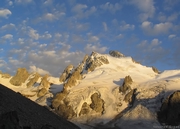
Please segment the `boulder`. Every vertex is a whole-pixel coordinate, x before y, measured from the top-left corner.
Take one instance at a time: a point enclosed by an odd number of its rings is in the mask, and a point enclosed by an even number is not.
[[[74,66],[70,64],[70,65],[67,66],[64,71],[61,75],[59,79],[60,82],[64,82],[70,77],[71,73],[72,70]]]
[[[109,54],[113,57],[118,57],[116,58],[124,57],[124,55],[118,51],[117,51],[111,50],[113,51],[109,51]]]
[[[133,81],[131,77],[129,75],[125,77],[124,81],[122,86],[120,86],[119,91],[123,93],[123,94],[127,93],[125,92],[131,89],[131,86],[129,85],[131,85]]]
[[[10,83],[13,85],[17,86],[21,86],[21,84],[25,82],[27,79],[29,75],[28,70],[27,72],[26,68],[18,68],[17,71],[16,75],[10,79]]]
[[[104,110],[104,103],[105,103],[103,99],[101,99],[99,95],[97,94],[99,93],[93,93],[95,94],[91,95],[91,99],[92,103],[91,102],[90,107],[98,113],[101,113],[102,114]]]
[[[30,78],[30,79],[28,83],[27,82],[27,86],[28,88],[33,86],[38,80],[40,76],[38,73],[36,73],[32,75],[34,77]]]
[[[180,109],[179,111],[180,107],[180,91],[177,91],[175,92],[165,99],[165,100],[162,104],[159,112],[157,113],[159,122],[162,123],[166,123],[164,124],[175,126],[180,125]]]

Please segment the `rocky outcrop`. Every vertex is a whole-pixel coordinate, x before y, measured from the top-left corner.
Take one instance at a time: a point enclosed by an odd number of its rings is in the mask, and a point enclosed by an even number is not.
[[[46,108],[39,105],[29,99],[28,99],[24,97],[20,94],[18,94],[4,86],[0,85],[0,128],[3,129],[5,128],[2,127],[7,127],[6,129],[11,129],[9,126],[13,126],[16,125],[17,129],[20,129],[19,126],[24,128],[39,129],[40,129],[45,126],[45,124],[55,128],[56,129],[80,129],[77,126],[70,122],[69,122],[61,117],[58,116],[54,113],[50,111]],[[11,128],[14,129],[16,128]]]
[[[84,102],[82,106],[81,110],[79,114],[79,116],[85,115],[89,114],[91,110],[90,105],[87,104],[87,102]]]
[[[159,74],[159,70],[153,66],[152,69],[155,73]]]
[[[97,54],[99,53],[92,52],[91,56],[87,59],[86,66],[86,70],[88,70],[88,72],[96,70],[94,69],[98,67],[99,67],[104,64],[109,64],[109,63],[108,59],[104,56],[101,56]]]
[[[9,79],[11,76],[10,74],[6,73],[4,73],[0,71],[1,78]]]
[[[159,123],[164,123],[168,125],[172,125],[175,126],[180,125],[180,109],[179,111],[180,107],[180,91],[177,91],[175,92],[165,99],[165,101],[163,102],[159,112],[157,113],[158,115],[158,120],[161,122]]]
[[[135,94],[137,89],[134,89],[132,90],[128,93],[125,95],[124,100],[126,102],[130,104],[131,105],[133,105],[135,98]]]
[[[48,91],[50,87],[50,82],[47,81],[49,80],[47,80],[49,76],[50,75],[45,75],[41,80],[40,87],[41,85],[42,89],[40,89],[37,95],[39,97],[44,96]]]
[[[17,71],[16,75],[10,79],[10,83],[13,85],[17,86],[21,86],[23,82],[24,83],[26,81],[29,75],[28,71],[24,68],[18,68]]]
[[[114,51],[109,51],[109,53],[112,57],[121,58],[119,57],[124,57],[124,55],[118,51],[116,51],[112,50]]]
[[[124,81],[122,86],[120,86],[119,91],[123,93],[123,94],[127,93],[125,92],[131,89],[131,86],[129,85],[131,85],[133,81],[131,77],[129,75],[125,77]]]
[[[64,82],[70,77],[71,73],[72,70],[74,66],[70,64],[70,65],[67,66],[62,74],[59,79],[60,82]]]
[[[31,75],[32,77],[31,79],[30,77],[28,84],[27,82],[27,86],[28,88],[33,86],[38,80],[40,76],[38,73],[35,73]]]
[[[102,114],[104,110],[104,103],[105,103],[103,99],[101,99],[98,93],[94,93],[91,97],[92,104],[91,102],[90,106],[91,108],[98,113],[101,113]]]

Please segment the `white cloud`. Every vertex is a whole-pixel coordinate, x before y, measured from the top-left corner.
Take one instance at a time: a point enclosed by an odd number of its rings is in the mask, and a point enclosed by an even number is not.
[[[31,28],[29,31],[29,37],[31,37],[33,39],[37,40],[41,37],[40,36],[37,32],[38,31]]]
[[[2,35],[2,39],[10,39],[8,40],[13,39],[13,35],[11,34],[7,34],[3,36]]]
[[[72,9],[72,11],[78,13],[82,13],[84,9],[88,8],[87,7],[87,5],[81,4],[76,4]]]
[[[177,36],[173,34],[172,34],[167,37],[170,39],[175,38]]]
[[[135,26],[136,25],[131,25],[124,22],[122,22],[120,26],[120,30],[124,31],[127,30],[134,30]]]
[[[104,47],[100,45],[102,44],[97,44],[95,45],[91,44],[87,44],[85,48],[84,49],[86,52],[87,53],[89,54],[90,53],[93,51],[101,53],[104,53],[107,49],[108,48],[104,46]]]
[[[115,37],[118,39],[120,39],[124,37],[123,34],[120,34]]]
[[[0,17],[8,18],[8,15],[11,15],[13,13],[8,9],[0,9]]]
[[[163,43],[157,39],[154,39],[150,42],[149,42],[146,40],[143,41],[137,45],[137,49],[139,54],[138,57],[140,59],[143,61],[147,62],[149,65],[157,62],[164,59],[169,53],[169,51],[163,48],[161,44]]]
[[[40,74],[41,75],[45,75],[46,74],[50,75],[51,74],[47,71],[37,67],[33,65],[34,66],[29,66],[29,71],[32,72],[36,72]]]
[[[152,23],[148,21],[144,21],[141,25],[141,27],[146,34],[152,35],[156,35],[165,34],[169,32],[171,28],[172,29],[173,28],[173,24],[169,22],[162,23],[156,24],[155,25]]]
[[[109,2],[107,2],[107,3],[100,6],[100,8],[104,10],[109,11],[112,13],[114,13],[119,10],[121,10],[122,6],[118,3],[112,4]]]
[[[56,19],[56,16],[55,15],[51,13],[48,13],[44,15],[43,18],[43,19],[48,21],[52,21]]]
[[[53,2],[53,0],[46,0],[44,3],[44,5],[51,5]]]
[[[106,22],[101,23],[103,24],[104,31],[107,31],[108,29]]]
[[[10,7],[11,6],[13,5],[13,1],[9,0],[6,0],[6,1]]]
[[[15,24],[11,23],[9,24],[7,24],[1,27],[1,30],[10,30],[15,28]]]
[[[91,15],[95,13],[97,10],[95,6],[93,6],[89,9],[88,10],[88,6],[84,4],[77,4],[72,8],[72,12],[76,13],[76,17],[79,18],[87,18]]]
[[[136,6],[141,12],[139,15],[140,20],[143,21],[147,20],[148,18],[152,18],[155,12],[155,10],[154,1],[152,0],[132,0],[130,3]]]
[[[15,0],[15,3],[22,4],[27,4],[33,2],[33,0]]]

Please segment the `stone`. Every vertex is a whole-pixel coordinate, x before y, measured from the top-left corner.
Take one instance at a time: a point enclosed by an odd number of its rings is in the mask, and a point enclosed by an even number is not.
[[[125,77],[124,81],[122,86],[120,86],[119,91],[123,93],[124,94],[127,92],[125,91],[131,90],[131,86],[129,85],[131,85],[133,81],[131,77],[129,75]]]
[[[88,105],[85,101],[82,106],[81,111],[80,110],[79,116],[85,115],[89,114],[91,109],[90,110],[90,105]]]
[[[47,75],[44,75],[44,77],[42,77],[40,85],[44,88],[48,90],[50,87],[50,82],[49,84],[48,79],[49,75],[45,74]]]
[[[135,93],[137,89],[134,89],[132,90],[128,93],[125,95],[124,100],[126,102],[130,104],[131,106],[134,102],[135,98]]]
[[[166,125],[170,125],[175,126],[180,125],[180,109],[179,111],[180,107],[180,91],[177,91],[175,92],[165,99],[165,100],[162,104],[159,112],[157,113],[159,122],[161,123],[165,123]]]
[[[18,68],[17,71],[16,75],[10,79],[10,83],[13,85],[17,86],[21,86],[23,82],[24,83],[26,81],[29,75],[28,70],[27,72],[26,68]]]
[[[72,69],[74,68],[74,66],[70,64],[70,65],[67,66],[64,71],[61,75],[59,79],[60,82],[64,82],[70,77]]]
[[[67,93],[65,92],[63,91],[65,90],[61,91],[59,94],[58,92],[54,98],[53,97],[52,103],[52,107],[56,109],[58,108],[61,103],[62,103],[64,98],[65,98]]]
[[[12,76],[10,74],[6,73],[2,73],[2,78],[8,79]]]
[[[41,88],[43,89],[39,90],[38,94],[37,92],[37,97],[41,97],[45,95],[48,91],[46,88]]]
[[[91,102],[90,107],[98,113],[101,113],[102,114],[104,110],[104,103],[105,103],[103,99],[101,99],[99,95],[97,94],[99,93],[93,93],[95,94],[91,95],[91,99],[92,103]]]
[[[31,75],[35,77],[31,78],[27,84],[27,86],[28,88],[33,86],[38,80],[40,76],[38,73],[35,73]]]
[[[58,109],[56,111],[59,115],[66,119],[69,119],[77,115],[75,113],[72,106],[64,104],[60,104],[58,107]]]
[[[118,57],[116,58],[124,57],[124,55],[118,51],[117,51],[111,50],[113,51],[109,51],[109,54],[113,57]]]
[[[153,66],[152,69],[155,73],[159,74],[159,70]]]
[[[107,58],[108,57],[98,55],[97,53],[93,52],[92,52],[91,56],[87,59],[86,64],[86,70],[88,70],[88,72],[91,72],[95,70],[95,68],[99,67],[104,64],[109,64],[109,62]]]

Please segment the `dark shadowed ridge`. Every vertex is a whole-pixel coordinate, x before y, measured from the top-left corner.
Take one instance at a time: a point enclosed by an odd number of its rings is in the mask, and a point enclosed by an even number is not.
[[[30,127],[30,129],[41,129],[41,127],[45,125],[49,125],[55,128],[56,129],[79,129],[79,127],[78,127],[72,123],[58,116],[52,112],[50,111],[45,107],[39,105],[17,93],[0,84],[0,116],[2,116],[2,114],[5,114],[12,111],[16,111],[18,116],[19,122],[22,126],[26,127]]]

